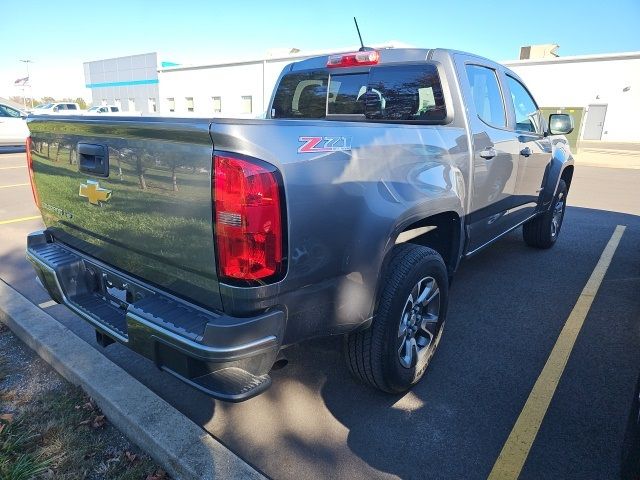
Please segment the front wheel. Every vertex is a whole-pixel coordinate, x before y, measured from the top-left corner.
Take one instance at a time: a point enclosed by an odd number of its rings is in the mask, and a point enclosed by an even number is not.
[[[554,245],[560,233],[566,206],[566,200],[568,189],[565,181],[561,179],[559,182],[556,194],[548,211],[541,215],[527,222],[523,226],[523,237],[525,242],[530,246],[537,248],[547,249]]]
[[[381,390],[392,393],[399,393],[407,390],[421,379],[439,343],[445,321],[448,301],[448,277],[446,267],[439,253],[429,248],[411,244],[405,244],[395,248],[385,273],[378,306],[370,328],[347,335],[345,342],[345,353],[350,372],[359,380]]]

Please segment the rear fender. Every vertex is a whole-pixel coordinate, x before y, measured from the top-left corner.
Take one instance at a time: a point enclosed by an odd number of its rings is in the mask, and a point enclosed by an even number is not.
[[[430,220],[441,214],[448,213],[455,214],[460,220],[456,227],[456,233],[451,240],[452,244],[448,257],[443,259],[451,276],[458,267],[465,242],[464,227],[464,211],[463,207],[464,199],[452,192],[450,196],[430,200],[416,206],[403,214],[397,221],[385,246],[375,287],[375,293],[370,317],[372,318],[377,308],[381,290],[384,286],[384,273],[388,266],[393,248],[397,245],[403,243],[419,243],[420,236],[429,231],[437,222]],[[370,322],[367,322],[364,327],[368,326]]]

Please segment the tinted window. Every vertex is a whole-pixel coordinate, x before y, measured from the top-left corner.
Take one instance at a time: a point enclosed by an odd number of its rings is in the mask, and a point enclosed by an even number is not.
[[[364,114],[364,95],[367,90],[367,86],[368,74],[352,74],[348,75],[332,75],[330,80],[327,106],[329,114]]]
[[[324,118],[325,114],[334,115],[362,115],[363,120],[413,121],[440,122],[446,118],[446,111],[441,83],[435,65],[427,64],[373,67],[369,73],[350,74],[346,73],[329,73],[325,71],[295,73],[284,76],[277,89],[271,114],[275,118]]]
[[[475,108],[478,115],[484,122],[492,126],[499,127],[506,127],[506,117],[500,89],[496,73],[493,69],[476,65],[467,65],[466,70],[470,85]]]
[[[276,118],[325,118],[326,110],[327,87],[329,76],[327,72],[306,72],[285,75],[279,85],[274,99],[272,116]]]
[[[367,118],[387,120],[399,120],[441,122],[446,118],[446,111],[443,92],[436,66],[429,64],[419,64],[415,65],[395,66],[382,66],[371,69],[366,100],[367,104],[366,108]]]
[[[541,117],[538,108],[533,99],[524,86],[520,82],[509,76],[507,76],[508,83],[515,112],[516,130],[521,131],[541,133]]]
[[[12,108],[4,105],[0,105],[0,117],[10,117],[17,118],[21,116],[21,115],[19,111]]]
[[[60,104],[53,108],[58,111],[62,110],[66,110],[67,108],[65,104]]]
[[[77,108],[75,104],[66,104],[66,108],[69,110],[77,110]]]

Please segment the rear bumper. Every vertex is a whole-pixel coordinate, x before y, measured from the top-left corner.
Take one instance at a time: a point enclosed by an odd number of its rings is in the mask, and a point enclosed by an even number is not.
[[[94,326],[104,345],[112,339],[155,362],[158,367],[211,396],[225,401],[242,401],[263,392],[271,383],[268,373],[276,359],[282,340],[285,322],[284,312],[276,309],[248,318],[236,318],[203,309],[159,290],[55,241],[47,231],[29,234],[26,256],[33,265],[40,281],[54,300],[67,306],[85,320]]]

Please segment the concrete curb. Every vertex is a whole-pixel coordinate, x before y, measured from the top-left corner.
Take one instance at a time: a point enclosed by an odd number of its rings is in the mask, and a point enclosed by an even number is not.
[[[9,327],[18,337],[71,383],[81,386],[96,402],[110,421],[130,439],[149,454],[170,474],[177,479],[265,479],[262,475],[213,438],[198,426],[68,329],[5,283],[0,279],[0,321]]]

